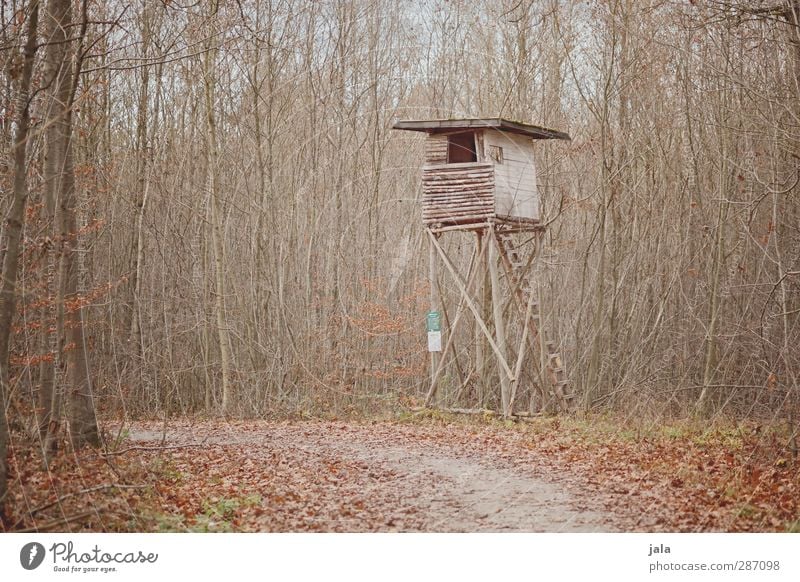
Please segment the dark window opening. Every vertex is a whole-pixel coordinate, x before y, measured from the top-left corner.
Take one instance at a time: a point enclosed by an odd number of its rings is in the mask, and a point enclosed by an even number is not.
[[[448,163],[466,163],[477,162],[477,156],[475,144],[475,137],[472,131],[467,133],[461,133],[448,136]]]

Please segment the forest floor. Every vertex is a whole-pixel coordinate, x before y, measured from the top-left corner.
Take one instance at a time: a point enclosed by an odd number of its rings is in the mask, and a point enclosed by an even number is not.
[[[103,453],[91,452],[56,457],[47,472],[31,459],[12,458],[12,467],[21,467],[13,492],[17,516],[14,530],[87,531],[286,531],[365,532],[417,531],[432,532],[797,531],[800,527],[800,469],[776,431],[754,425],[723,428],[663,427],[645,431],[608,422],[545,418],[518,425],[487,419],[465,420],[430,414],[383,422],[299,421],[200,421],[138,422],[111,430],[109,441],[115,443]]]

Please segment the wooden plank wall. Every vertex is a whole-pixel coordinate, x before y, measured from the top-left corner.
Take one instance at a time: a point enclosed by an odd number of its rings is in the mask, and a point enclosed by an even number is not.
[[[423,168],[423,196],[422,205],[423,221],[425,225],[440,224],[458,224],[481,223],[494,216],[495,209],[494,196],[494,169],[491,163],[466,163],[435,166],[427,166]]]
[[[498,146],[503,148],[503,159],[502,163],[495,164],[496,210],[498,216],[525,219],[539,220],[539,202],[536,172],[533,156],[533,145],[531,139],[524,136],[491,130],[486,130],[484,137],[486,146]]]
[[[448,142],[447,135],[435,134],[430,134],[425,141],[425,163],[429,165],[447,164]]]

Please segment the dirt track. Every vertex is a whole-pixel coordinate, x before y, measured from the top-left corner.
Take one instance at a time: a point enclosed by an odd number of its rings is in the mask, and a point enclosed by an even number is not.
[[[619,516],[610,516],[599,499],[587,499],[576,487],[567,467],[560,473],[528,455],[521,463],[513,451],[503,452],[489,437],[471,438],[467,431],[387,424],[365,425],[314,422],[310,423],[201,424],[166,427],[142,424],[131,429],[132,444],[159,443],[169,446],[193,445],[192,450],[215,449],[220,460],[213,471],[235,484],[247,478],[246,490],[258,489],[263,499],[256,522],[247,529],[265,531],[419,531],[442,532],[606,532],[626,529]],[[234,468],[247,468],[247,473],[224,475],[226,461]],[[191,459],[202,455],[191,455],[182,462],[181,469],[192,474]]]

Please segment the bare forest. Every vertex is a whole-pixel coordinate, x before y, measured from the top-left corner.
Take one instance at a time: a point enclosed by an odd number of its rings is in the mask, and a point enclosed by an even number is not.
[[[0,531],[798,531],[800,524],[800,5],[797,0],[399,0],[133,0],[0,0],[0,397]],[[532,274],[541,324],[558,354],[568,399],[543,387],[521,354],[531,339],[516,310],[513,282],[492,253],[459,232],[432,234],[421,219],[424,135],[392,129],[398,121],[500,118],[555,129],[571,139],[534,140],[541,226]],[[428,353],[425,313],[440,309],[445,351]],[[488,271],[472,268],[488,252]]]

